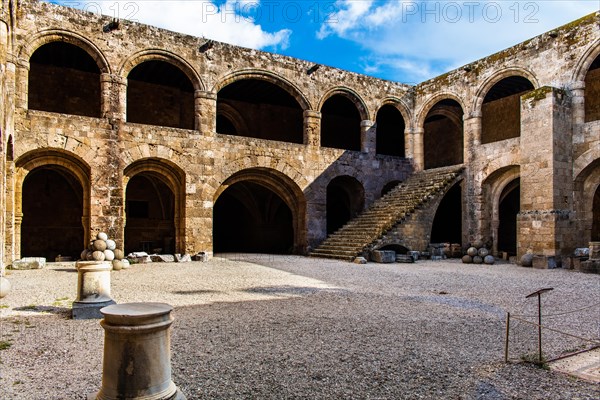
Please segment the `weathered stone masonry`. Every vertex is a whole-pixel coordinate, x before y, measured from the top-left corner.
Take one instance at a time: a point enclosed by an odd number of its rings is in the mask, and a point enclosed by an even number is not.
[[[415,170],[457,165],[466,167],[460,187],[463,244],[476,240],[492,241],[495,251],[506,251],[520,255],[529,250],[541,255],[561,257],[592,239],[600,240],[600,67],[599,16],[594,14],[416,86],[385,81],[323,66],[315,70],[312,63],[184,35],[126,21],[106,30],[112,19],[55,5],[31,1],[3,1],[0,28],[1,151],[0,234],[3,267],[23,255],[55,256],[52,251],[70,255],[77,250],[62,245],[76,238],[82,243],[103,229],[127,250],[159,248],[166,252],[212,253],[214,243],[218,250],[304,253],[321,242],[330,230],[372,203],[393,183],[402,181]]]

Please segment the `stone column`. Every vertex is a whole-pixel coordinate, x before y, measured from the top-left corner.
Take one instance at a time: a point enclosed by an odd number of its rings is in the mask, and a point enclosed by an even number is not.
[[[303,144],[314,147],[320,147],[321,118],[321,113],[317,111],[309,110],[305,110],[303,114],[304,118],[304,131]]]
[[[413,163],[415,172],[422,171],[424,168],[424,137],[425,129],[421,127],[413,129],[413,138],[412,142],[413,150],[412,157],[413,155]]]
[[[127,85],[128,81],[127,78],[119,76],[112,76],[113,84],[113,89],[115,92],[116,104],[113,105],[114,111],[113,118],[125,122],[127,119]]]
[[[519,259],[530,249],[537,256],[543,256],[545,265],[560,265],[560,256],[574,251],[573,216],[572,137],[572,115],[569,100],[563,90],[545,86],[521,96],[521,154],[520,203],[521,210],[517,217],[517,253]]]
[[[484,218],[483,212],[484,212],[482,188],[482,183],[477,175],[479,171],[473,169],[476,164],[476,156],[481,143],[482,118],[481,111],[477,111],[465,116],[463,120],[464,144],[463,155],[464,153],[464,165],[466,166],[464,188],[464,196],[465,198],[463,210],[463,241],[468,242],[472,242],[480,240],[487,240],[491,235],[488,227],[490,221]]]
[[[375,155],[376,149],[376,129],[372,126],[374,126],[374,122],[370,120],[363,120],[360,125],[361,127],[361,152],[370,154]]]
[[[105,307],[101,311],[104,316],[101,324],[105,331],[102,386],[98,394],[88,399],[105,400],[129,399],[134,400],[185,400],[185,396],[178,389],[171,378],[170,335],[169,329],[173,321],[171,305],[162,303],[127,303]]]
[[[13,73],[15,84],[14,91],[14,104],[16,109],[28,110],[28,80],[30,65],[28,61],[22,60],[17,60],[14,64],[10,62],[7,65],[7,72]]]
[[[76,266],[78,273],[77,297],[72,306],[72,315],[73,319],[86,319],[103,318],[99,309],[116,303],[111,297],[111,290],[110,273],[112,269],[112,263],[105,261],[77,261]]]
[[[112,117],[111,113],[112,109],[112,103],[111,99],[113,91],[113,78],[110,74],[106,73],[102,73],[100,76],[101,105],[101,118],[110,118]]]
[[[195,98],[195,129],[200,131],[204,136],[213,136],[216,132],[217,99],[217,94],[200,90],[196,90],[194,94]]]
[[[573,113],[573,122],[574,126],[582,126],[585,122],[585,81],[577,81],[579,82],[574,82],[571,88],[571,101]]]

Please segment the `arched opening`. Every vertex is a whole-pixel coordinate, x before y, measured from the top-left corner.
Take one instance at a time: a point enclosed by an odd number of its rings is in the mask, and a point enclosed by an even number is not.
[[[533,84],[526,78],[519,76],[512,76],[503,79],[496,83],[488,92],[483,100],[482,109],[482,127],[481,142],[484,144],[520,136],[520,112],[521,106],[520,101],[520,97],[524,94],[534,89]]]
[[[387,194],[393,189],[401,183],[401,181],[397,180],[393,180],[395,181],[391,181],[385,184],[381,191],[381,197],[385,196]]]
[[[440,101],[434,105],[428,113],[424,125],[424,153],[425,169],[455,165],[463,163],[463,110],[459,103],[451,99],[446,99]]]
[[[462,244],[462,193],[461,186],[458,182],[447,192],[438,207],[433,222],[430,243],[457,243]]]
[[[331,180],[327,187],[326,209],[327,225],[327,234],[331,234],[340,228],[353,218],[357,216],[364,208],[364,189],[361,183],[353,177],[347,176],[340,176]]]
[[[321,109],[321,146],[349,150],[360,151],[361,147],[361,136],[360,125],[361,119],[360,114],[355,104],[347,97],[337,93],[326,100]]]
[[[585,122],[600,120],[600,54],[592,63],[585,77]]]
[[[129,181],[126,188],[126,199],[125,212],[126,216],[125,235],[125,252],[143,251],[151,253],[173,254],[176,250],[175,203],[175,195],[172,189],[156,174],[146,172],[142,172],[133,176]]]
[[[14,159],[13,140],[12,135],[9,135],[7,143],[6,154],[6,160],[9,161],[13,161]]]
[[[127,97],[127,122],[187,129],[194,129],[195,114],[194,97],[194,87],[187,75],[176,66],[167,62],[158,60],[152,60],[141,63],[131,70],[128,76]]]
[[[238,252],[284,254],[291,254],[294,249],[294,232],[292,211],[282,198],[270,189],[255,182],[242,181],[233,184],[223,191],[214,205],[213,218],[213,239],[215,252]]]
[[[401,157],[405,157],[405,143],[404,136],[405,124],[401,113],[397,108],[390,104],[386,104],[378,110],[376,120],[376,152],[377,154]]]
[[[22,188],[22,211],[23,217],[21,227],[21,257],[44,257],[49,261],[53,261],[59,255],[72,257],[77,260],[84,245],[84,229],[82,224],[83,210],[83,188],[78,179],[65,169],[52,165],[34,168],[25,178]]]
[[[217,113],[216,128],[218,133],[295,143],[303,144],[303,109],[294,96],[276,84],[264,80],[248,78],[236,81],[220,89],[217,96]]]
[[[505,252],[511,255],[517,255],[517,216],[520,210],[520,179],[515,179],[504,188],[499,199],[499,210],[498,241],[498,251]]]
[[[101,117],[101,109],[100,69],[93,58],[84,50],[72,44],[63,42],[52,42],[42,46],[35,51],[30,59],[30,64],[28,88],[28,109],[93,117]]]
[[[380,250],[390,250],[395,251],[396,254],[403,254],[403,255],[407,254],[410,250],[404,246],[397,244],[389,244],[377,249]]]
[[[600,184],[594,194],[592,214],[593,214],[592,228],[591,241],[600,241]]]

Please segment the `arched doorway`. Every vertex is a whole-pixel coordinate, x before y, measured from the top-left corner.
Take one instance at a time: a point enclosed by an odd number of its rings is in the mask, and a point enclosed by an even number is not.
[[[585,122],[600,120],[600,54],[592,63],[585,77]]]
[[[359,111],[353,101],[349,98],[340,94],[335,94],[326,100],[321,109],[322,118],[321,121],[321,146],[349,150],[360,151],[361,147],[361,133],[360,129],[361,117]]]
[[[517,255],[517,216],[520,210],[520,179],[515,179],[508,184],[503,190],[499,199],[499,220],[497,240],[498,240],[498,251],[507,253],[510,255]]]
[[[176,66],[166,61],[152,60],[143,62],[132,69],[127,78],[127,122],[131,122],[145,124],[186,129],[194,129],[195,118],[194,89],[192,82],[186,74]]]
[[[294,247],[294,232],[292,211],[282,198],[278,194],[266,187],[254,182],[242,181],[233,184],[223,191],[215,203],[213,213],[213,230],[214,252],[237,252],[283,254],[292,254]]]
[[[175,195],[171,188],[157,175],[146,172],[142,172],[133,176],[127,183],[125,212],[126,216],[125,235],[125,252],[144,251],[151,253],[171,254],[175,252],[176,235],[175,220]]]
[[[424,155],[425,169],[428,169],[461,164],[464,158],[463,153],[464,146],[463,141],[463,109],[457,101],[450,99],[445,99],[436,103],[427,114],[424,124]]]
[[[364,189],[361,183],[353,177],[347,176],[340,176],[331,180],[327,187],[326,209],[327,223],[327,234],[331,234],[340,228],[353,218],[357,216],[364,208]]]
[[[520,136],[520,126],[521,124],[520,113],[521,107],[520,96],[534,89],[533,84],[526,78],[519,76],[512,76],[503,79],[496,83],[488,92],[483,100],[482,111],[482,126],[481,143],[484,144]]]
[[[396,107],[390,104],[386,104],[379,109],[376,118],[376,154],[401,157],[405,157],[405,143],[404,136],[405,124],[401,113]]]
[[[457,243],[462,244],[462,192],[460,183],[457,183],[447,192],[437,208],[432,227],[430,243]]]
[[[93,117],[101,117],[100,70],[94,59],[84,50],[72,44],[64,42],[52,42],[42,46],[35,51],[30,58],[30,64],[28,90],[28,105],[29,109]]]
[[[44,257],[49,261],[53,261],[58,255],[71,257],[77,260],[84,247],[84,229],[82,222],[84,211],[84,190],[78,179],[67,170],[54,165],[48,165],[36,168],[29,172],[24,180],[21,193],[22,197],[21,252],[21,257]]]

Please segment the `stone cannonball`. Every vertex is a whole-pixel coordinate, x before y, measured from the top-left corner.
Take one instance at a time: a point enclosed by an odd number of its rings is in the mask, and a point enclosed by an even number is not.
[[[492,255],[488,255],[484,257],[484,263],[490,265],[494,264],[495,263],[495,259]]]
[[[108,239],[106,241],[107,249],[110,250],[115,250],[116,248],[116,244],[114,240]]]
[[[105,256],[105,261],[113,261],[115,258],[114,252],[111,250],[107,249],[103,252]]]
[[[7,296],[11,289],[11,284],[9,280],[4,277],[0,277],[0,298],[5,298],[3,297]]]
[[[473,247],[470,247],[467,251],[467,255],[468,255],[472,257],[476,256],[478,253],[478,252],[477,248]]]
[[[122,270],[124,266],[123,265],[123,261],[121,260],[112,260],[112,262],[113,270],[117,271]]]
[[[84,249],[81,253],[80,255],[80,259],[83,260],[87,260],[88,252],[89,252],[88,249]]]
[[[473,262],[473,258],[469,255],[464,255],[462,258],[462,262],[468,264]]]
[[[131,265],[128,259],[124,258],[126,259],[119,260],[122,261],[123,265],[123,269],[127,269],[131,268]]]
[[[521,257],[521,266],[526,267],[531,267],[533,263],[533,254],[529,253],[525,254]]]
[[[97,240],[95,240],[93,244],[93,247],[95,251],[100,251],[102,252],[107,249],[107,246],[106,241],[99,239]]]
[[[473,259],[473,263],[476,264],[482,264],[483,262],[483,258],[479,256],[474,256]]]
[[[105,255],[103,251],[94,251],[92,254],[93,261],[104,261],[105,259]]]
[[[100,240],[106,241],[108,239],[108,235],[106,233],[102,232],[101,232],[97,234],[97,239]]]
[[[484,244],[482,240],[479,240],[474,242],[473,241],[472,246],[478,249],[482,248],[483,246],[484,248]]]
[[[483,258],[484,258],[489,254],[489,250],[484,247],[478,250],[478,255]]]
[[[87,253],[86,260],[89,261],[94,261],[93,255],[94,251],[90,250],[88,250]]]
[[[124,259],[125,256],[123,250],[118,249],[114,249],[113,251],[115,258],[115,259],[120,260]]]

